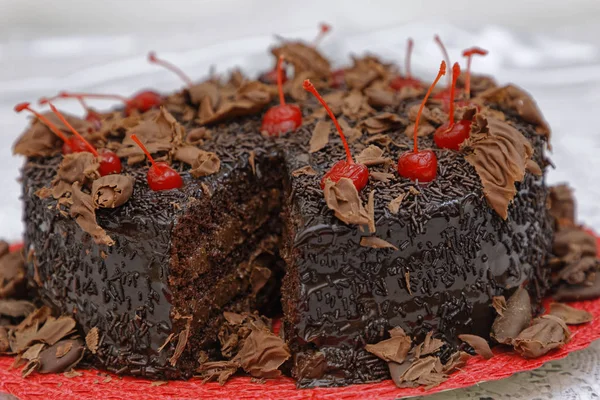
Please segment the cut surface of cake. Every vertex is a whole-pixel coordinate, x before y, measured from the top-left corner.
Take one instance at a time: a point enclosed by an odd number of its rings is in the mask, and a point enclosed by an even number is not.
[[[438,148],[432,133],[448,120],[448,104],[442,91],[426,104],[418,131],[418,148],[432,149],[438,161],[435,179],[425,184],[397,175],[397,157],[413,148],[413,130],[426,85],[391,90],[389,82],[395,77],[392,67],[369,55],[345,70],[342,87],[332,87],[330,63],[313,48],[294,41],[274,50],[295,68],[295,77],[285,85],[286,98],[302,111],[302,124],[289,132],[273,134],[260,129],[266,108],[277,105],[276,86],[252,81],[235,72],[227,83],[210,79],[163,98],[148,111],[126,109],[97,114],[99,123],[68,116],[68,120],[95,148],[113,150],[123,161],[123,182],[112,175],[99,176],[97,162],[79,152],[62,156],[60,139],[38,118],[15,145],[15,151],[28,157],[22,170],[27,272],[41,299],[59,314],[71,315],[80,325],[84,335],[95,329],[101,337],[92,362],[108,371],[157,379],[185,379],[206,370],[203,365],[239,366],[260,378],[278,375],[263,368],[270,360],[297,380],[299,387],[333,386],[382,380],[390,377],[387,362],[365,348],[390,338],[390,331],[399,328],[418,343],[431,333],[446,344],[436,352],[445,363],[460,345],[460,334],[473,334],[488,339],[496,313],[493,300],[526,288],[535,314],[550,285],[553,218],[548,210],[544,152],[550,131],[529,95],[513,86],[498,87],[490,78],[471,77],[469,97],[455,111],[456,119],[469,122],[470,136],[457,150]],[[322,106],[301,88],[305,77],[314,81],[339,119],[356,162],[369,166],[368,183],[358,191],[350,180],[320,181],[336,163],[346,157],[344,146]],[[281,318],[280,339],[271,341],[259,369],[247,368],[248,333],[241,334],[242,319],[233,316],[256,313]],[[182,188],[154,192],[148,185],[145,156],[132,140],[135,133],[156,159],[167,163],[184,179]],[[245,317],[251,332],[265,325],[262,320]],[[64,123],[47,114],[63,133],[71,135]]]

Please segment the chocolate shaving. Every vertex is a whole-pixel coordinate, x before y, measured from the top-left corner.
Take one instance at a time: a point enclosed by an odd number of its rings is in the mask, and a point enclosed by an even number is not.
[[[408,336],[400,329],[400,331],[395,331],[393,336],[389,339],[384,340],[376,344],[368,344],[365,346],[365,350],[375,355],[386,362],[395,362],[400,364],[404,362],[409,351],[410,351],[412,344],[411,338]]]
[[[504,296],[494,296],[492,299],[492,307],[494,308],[498,315],[503,316],[504,312],[507,308],[507,306],[506,301]]]
[[[406,195],[407,194],[403,193],[398,196],[389,202],[388,207],[388,208],[392,214],[398,214],[401,204]]]
[[[245,340],[243,345],[238,353],[232,361],[237,361],[246,372],[255,377],[262,378],[275,378],[281,376],[281,371],[278,369],[291,355],[288,347],[283,340],[266,329],[262,328],[254,328]]]
[[[332,123],[329,121],[319,121],[315,125],[309,145],[309,153],[313,153],[319,151],[327,146],[329,139],[330,131],[331,133]]]
[[[380,238],[374,236],[370,236],[368,237],[362,237],[360,241],[360,245],[364,247],[369,247],[378,249],[385,248],[390,248],[396,250],[398,250],[398,248],[392,244]]]
[[[367,99],[360,91],[354,90],[346,94],[342,107],[342,113],[347,117],[352,119],[357,120],[364,118],[376,111],[370,107],[368,103]]]
[[[187,88],[186,91],[192,103],[198,105],[207,97],[214,106],[218,105],[220,101],[220,93],[218,84],[215,82],[211,80],[195,84],[192,86]]]
[[[324,195],[326,203],[329,209],[333,210],[336,217],[340,220],[347,224],[366,225],[369,223],[369,216],[361,201],[357,190],[352,181],[347,178],[341,178],[338,182],[334,182],[329,179],[325,181]]]
[[[59,154],[63,141],[42,122],[38,118],[34,118],[29,128],[18,138],[13,147],[13,154],[23,155],[27,157],[47,157]],[[84,134],[91,131],[92,127],[90,123],[82,119],[63,113],[65,118],[79,133]],[[67,136],[71,135],[71,131],[65,125],[53,112],[42,113],[48,119],[61,131]]]
[[[483,338],[479,336],[468,334],[462,334],[457,336],[458,338],[469,345],[474,349],[476,353],[482,356],[485,360],[492,358],[493,354],[487,341]]]
[[[204,140],[208,140],[212,139],[212,134],[210,130],[204,127],[195,128],[190,130],[187,134],[185,141],[189,144],[196,146],[203,145]]]
[[[192,168],[190,171],[191,175],[197,178],[206,176],[214,174],[220,171],[220,159],[216,153],[203,151],[201,150],[196,160],[192,164]]]
[[[551,350],[562,346],[569,341],[571,337],[571,333],[564,321],[559,317],[552,315],[546,315],[535,319],[530,327],[522,331],[514,341],[514,346],[515,350],[524,357],[529,358],[536,358],[544,355]]]
[[[562,303],[550,303],[550,314],[560,318],[568,325],[577,325],[590,322],[595,318],[592,314],[585,310],[578,309]]]
[[[481,180],[483,187],[483,191],[489,205],[505,220],[508,216],[508,206],[516,194],[515,183],[524,180],[527,161],[533,155],[533,149],[529,141],[516,129],[504,122],[491,118],[487,119],[481,115],[477,114],[471,128],[470,138],[463,142],[460,149],[466,154],[465,158],[475,169]]]
[[[252,294],[256,295],[266,284],[271,276],[272,272],[269,268],[260,266],[254,266],[250,275],[250,282],[252,289]]]
[[[291,174],[293,177],[297,177],[305,175],[306,176],[314,176],[317,174],[315,170],[309,165],[307,165],[293,171]]]
[[[135,134],[151,154],[171,150],[173,147],[182,143],[185,132],[185,128],[179,124],[172,114],[168,112],[165,108],[161,108],[159,112],[151,119],[143,120],[137,125],[129,130],[126,136],[123,140],[122,146],[117,150],[117,155],[121,158],[128,158],[128,164],[132,165],[145,160],[145,154],[137,144],[131,139],[131,135]]]
[[[400,388],[411,387],[416,387],[420,385],[426,386],[427,389],[437,386],[447,379],[447,376],[441,373],[442,366],[438,357],[429,356],[429,357],[415,359],[399,377],[393,378],[395,384]]]
[[[194,145],[185,145],[178,147],[175,151],[173,156],[175,160],[181,161],[187,164],[192,165],[198,158],[203,151]]]
[[[87,347],[90,351],[92,354],[96,354],[99,344],[99,330],[97,327],[93,327],[87,334],[85,338],[85,342]]]
[[[94,205],[97,208],[115,208],[120,206],[127,202],[133,193],[134,179],[130,176],[116,174],[112,174],[101,177],[93,182],[91,192]]]
[[[324,354],[321,352],[317,352],[313,354],[297,354],[294,369],[293,376],[296,376],[298,380],[307,379],[319,379],[325,374],[327,367],[327,361]]]
[[[418,345],[415,349],[415,357],[419,358],[420,357],[434,353],[441,348],[445,344],[441,340],[433,337],[433,331],[431,331],[426,334],[424,341]]]
[[[346,69],[344,73],[344,78],[347,86],[352,89],[362,90],[374,83],[376,81],[386,79],[390,73],[390,66],[384,64],[376,57],[369,55],[361,58],[354,58],[354,65],[350,68]]]
[[[373,145],[369,145],[368,147],[363,150],[356,157],[356,162],[368,166],[373,166],[382,164],[391,163],[391,159],[382,157],[384,150],[377,146]]]
[[[74,331],[76,324],[75,320],[72,318],[67,316],[63,316],[56,319],[53,317],[48,317],[44,325],[43,325],[32,339],[32,341],[39,341],[51,345],[53,345],[61,340]]]
[[[600,280],[597,274],[592,282],[587,282],[586,284],[574,285],[562,284],[557,287],[553,297],[556,301],[577,301],[593,299],[600,297]]]
[[[485,100],[499,104],[500,107],[510,109],[514,111],[522,118],[526,121],[535,125],[537,133],[544,136],[549,139],[551,131],[541,112],[534,101],[529,94],[519,87],[512,85],[508,85],[503,87],[493,88],[482,93],[477,97]]]
[[[179,359],[183,353],[187,344],[190,333],[190,319],[188,321],[185,328],[179,333],[178,340],[176,345],[175,350],[172,356],[169,360],[169,363],[174,367]]]
[[[35,310],[35,305],[28,301],[24,300],[6,299],[2,299],[0,302],[0,317],[3,316],[17,318],[25,317],[30,314]],[[2,274],[2,267],[0,267],[0,277]],[[0,261],[0,266],[2,265]]]
[[[329,78],[331,74],[331,69],[329,61],[318,52],[316,48],[310,45],[300,42],[296,42],[286,41],[282,46],[272,49],[272,54],[277,58],[284,56],[286,62],[293,65],[295,75],[298,75],[304,72],[310,71],[319,77]]]
[[[85,349],[81,340],[77,339],[72,339],[59,342],[41,352],[37,360],[39,361],[39,367],[38,372],[42,374],[51,373],[58,373],[67,371],[73,368],[80,362],[84,355]],[[67,352],[60,357],[57,357],[57,348],[69,347]]]
[[[11,252],[0,257],[0,299],[6,298],[17,294],[21,288],[25,285],[26,279],[25,260],[22,251],[18,249],[18,251]]]
[[[570,225],[575,225],[575,202],[572,189],[567,184],[561,184],[549,188],[550,191],[548,199],[549,203],[549,213],[557,222],[559,226]]]
[[[550,261],[550,266],[555,272],[552,277],[554,283],[564,281],[570,284],[587,284],[595,278],[595,274],[600,268],[600,261],[596,258],[597,252],[597,245],[595,237],[574,224],[573,226],[564,226],[555,233],[552,250],[556,257]]]
[[[197,368],[196,372],[199,373],[199,377],[203,379],[203,383],[208,382],[213,380],[217,380],[220,385],[224,385],[229,378],[240,368],[240,363],[233,361],[216,361],[212,362],[206,362],[202,364]]]
[[[400,126],[404,125],[408,125],[408,121],[396,114],[388,112],[384,112],[368,118],[360,122],[358,126],[366,130],[368,134],[373,134],[382,133],[392,129],[396,129]]]
[[[370,175],[375,181],[379,181],[384,183],[388,183],[390,180],[394,178],[394,174],[385,172],[375,171],[370,171]]]
[[[70,350],[71,350],[73,345],[71,341],[67,341],[63,344],[59,345],[56,347],[56,351],[55,355],[57,358],[61,358],[67,354],[68,354]]]
[[[77,223],[83,231],[90,234],[94,240],[96,244],[112,246],[114,242],[107,234],[104,229],[99,226],[96,220],[95,208],[92,196],[82,192],[79,183],[74,183],[72,186],[72,192],[73,204],[70,210],[70,215]]]
[[[55,179],[53,181],[53,185],[55,185],[60,181],[64,182],[70,185],[75,182],[79,182],[83,185],[100,177],[98,170],[100,164],[94,155],[88,152],[80,152],[65,155],[59,165]]]
[[[345,118],[339,118],[338,122],[344,133],[348,142],[348,143],[352,143],[359,139],[362,135],[362,131],[359,129],[354,128],[349,125]]]
[[[368,219],[368,229],[370,233],[375,233],[376,231],[375,219],[374,212],[374,206],[375,208],[374,201],[374,190],[373,190],[369,192],[368,198],[367,205],[365,209],[367,211]]]
[[[506,344],[511,344],[516,337],[530,324],[532,316],[532,310],[530,297],[526,289],[519,287],[515,292],[508,300],[506,304],[506,309],[503,314],[496,317],[493,323],[490,336],[499,343]]]
[[[257,81],[248,81],[232,93],[222,93],[222,97],[218,105],[212,103],[210,99],[206,96],[201,102],[198,121],[197,122],[202,125],[214,123],[222,121],[226,119],[240,116],[251,115],[257,113],[270,103],[273,95],[271,89],[266,85]]]

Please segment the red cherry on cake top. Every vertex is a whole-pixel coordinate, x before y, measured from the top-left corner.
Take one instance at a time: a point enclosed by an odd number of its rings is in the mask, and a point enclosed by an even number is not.
[[[411,74],[411,55],[413,50],[414,44],[412,38],[409,38],[407,44],[407,51],[405,61],[405,77],[399,76],[395,77],[390,83],[390,87],[395,90],[400,90],[405,87],[409,87],[418,88],[422,87],[422,83],[418,80],[413,78]]]
[[[469,137],[471,126],[471,121],[463,120],[456,122],[454,117],[455,105],[456,83],[460,73],[460,66],[456,62],[453,66],[451,87],[449,103],[449,120],[436,129],[434,136],[434,141],[439,148],[458,150],[463,141]]]
[[[302,123],[302,113],[298,105],[290,104],[286,104],[283,91],[282,70],[283,56],[280,56],[277,64],[278,77],[277,82],[280,100],[280,104],[272,107],[267,111],[263,117],[261,128],[261,132],[266,132],[269,136],[273,136],[277,137],[281,134],[297,129]]]
[[[418,125],[425,105],[433,89],[440,79],[446,72],[446,63],[442,61],[437,77],[429,88],[422,102],[418,111],[414,127],[414,146],[412,152],[406,152],[401,155],[399,159],[397,168],[399,175],[421,183],[425,183],[435,180],[437,173],[437,158],[435,154],[432,150],[418,150]]]
[[[162,162],[155,162],[153,158],[147,149],[135,134],[131,134],[131,139],[138,145],[148,158],[152,164],[147,173],[147,181],[151,190],[156,191],[175,189],[183,186],[183,181],[180,175],[166,163]]]
[[[76,137],[79,142],[84,144],[87,149],[83,151],[88,151],[94,155],[98,160],[100,165],[98,170],[101,176],[120,173],[122,170],[122,165],[120,160],[116,154],[110,150],[104,149],[100,153],[70,124],[51,102],[47,101],[47,103],[50,107],[52,111],[63,123],[66,127],[70,129],[74,136],[71,140],[75,139]]]
[[[30,103],[25,102],[15,105],[14,110],[19,113],[25,110],[29,111],[33,114],[41,121],[55,134],[63,141],[63,145],[62,150],[63,154],[69,154],[75,152],[86,151],[85,145],[79,141],[76,144],[72,139],[76,138],[69,138],[45,116],[34,110],[30,107]]]
[[[183,72],[180,68],[169,62],[165,60],[160,59],[157,57],[155,52],[151,51],[148,55],[148,62],[159,65],[173,72],[180,78],[184,81],[187,86],[190,87],[194,85],[194,82],[190,79],[188,75]]]
[[[465,82],[465,90],[466,98],[469,99],[471,94],[470,91],[471,66],[472,57],[475,55],[479,55],[484,56],[488,54],[488,51],[477,47],[473,47],[463,51],[462,55],[467,58],[467,66]]]
[[[67,92],[61,91],[58,95],[48,98],[43,97],[39,100],[39,104],[43,105],[50,101],[54,101],[61,98],[75,98],[79,102],[86,112],[85,120],[91,123],[97,131],[101,128],[102,122],[100,115],[90,107],[87,104],[83,98],[79,96],[73,96]]]
[[[303,82],[303,88],[313,94],[323,106],[334,123],[342,141],[346,154],[346,160],[338,161],[324,176],[321,181],[321,188],[325,188],[325,181],[330,178],[333,182],[337,182],[342,178],[347,178],[351,180],[358,191],[362,190],[366,185],[368,181],[369,175],[368,169],[366,165],[354,162],[345,136],[335,116],[327,104],[317,91],[313,84],[308,79]]]

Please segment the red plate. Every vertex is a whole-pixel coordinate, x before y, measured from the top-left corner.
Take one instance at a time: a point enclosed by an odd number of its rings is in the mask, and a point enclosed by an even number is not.
[[[549,361],[564,358],[571,352],[585,348],[594,340],[600,338],[600,299],[595,300],[569,303],[574,307],[587,310],[596,317],[592,322],[579,326],[571,326],[572,340],[562,348],[537,359],[530,360],[522,358],[511,351],[494,348],[495,357],[486,361],[481,356],[471,357],[465,368],[451,375],[449,379],[438,387],[426,391],[422,388],[397,389],[391,380],[373,384],[354,385],[341,388],[332,388],[297,390],[292,379],[288,378],[269,380],[264,384],[251,383],[250,378],[244,377],[233,378],[223,386],[213,383],[201,384],[199,380],[183,381],[173,381],[161,386],[151,386],[152,381],[110,375],[94,370],[81,370],[83,377],[67,378],[62,375],[43,375],[35,374],[25,379],[21,378],[20,370],[8,370],[14,359],[7,357],[0,357],[0,392],[7,392],[15,395],[22,400],[82,400],[111,399],[144,400],[173,399],[183,400],[190,399],[220,400],[229,399],[283,399],[290,400],[315,398],[356,400],[371,399],[397,399],[409,396],[429,394],[445,390],[467,387],[481,382],[502,379],[515,373],[534,369]],[[600,249],[600,237],[598,243]]]

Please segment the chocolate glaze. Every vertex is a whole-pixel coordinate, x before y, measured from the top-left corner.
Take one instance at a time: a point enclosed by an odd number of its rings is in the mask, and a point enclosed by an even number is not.
[[[204,144],[203,149],[218,153],[223,167],[218,174],[200,179],[191,178],[185,166],[175,164],[185,181],[184,189],[152,193],[145,183],[146,165],[124,168],[136,181],[131,200],[119,208],[98,211],[98,222],[117,243],[112,247],[98,246],[72,220],[59,214],[52,199],[39,199],[33,192],[50,183],[60,158],[29,159],[23,170],[26,231],[25,245],[34,255],[27,268],[31,278],[38,272],[43,285],[38,289],[43,299],[61,313],[73,314],[86,332],[97,325],[101,336],[96,364],[111,371],[154,378],[190,377],[200,351],[206,351],[213,359],[219,351],[215,340],[224,310],[243,311],[261,306],[249,286],[248,260],[268,235],[282,233],[281,252],[287,265],[282,287],[285,337],[295,357],[291,370],[300,387],[340,385],[379,380],[389,377],[385,363],[363,350],[364,344],[384,340],[390,327],[400,326],[419,339],[432,329],[451,344],[456,344],[458,333],[471,333],[487,337],[493,319],[492,296],[507,295],[522,283],[527,286],[536,305],[547,289],[546,256],[550,248],[552,232],[546,206],[547,190],[543,180],[528,173],[504,221],[487,206],[476,172],[458,152],[435,149],[439,162],[438,179],[423,187],[397,176],[387,183],[371,180],[360,196],[365,204],[369,192],[374,189],[377,236],[395,245],[399,250],[360,247],[360,238],[368,234],[341,222],[327,209],[318,182],[325,171],[344,156],[340,140],[334,137],[322,151],[308,155],[308,146],[314,122],[307,123],[297,131],[279,139],[265,139],[259,134],[260,116],[252,116],[213,127],[213,139]],[[544,139],[535,134],[534,127],[508,115],[535,147],[534,159],[543,167]],[[394,160],[413,143],[401,127],[388,133],[393,142],[384,153]],[[187,325],[191,315],[191,331],[185,351],[174,367],[169,363],[179,334]],[[386,205],[401,193],[407,193],[397,216],[390,213]],[[408,107],[418,101],[411,98],[399,106],[383,109],[406,117]],[[234,228],[222,230],[232,215],[243,220],[249,214],[258,216]],[[291,172],[310,163],[318,175],[293,177]],[[365,135],[351,146],[355,154],[366,146],[370,136]],[[318,105],[311,100],[302,106],[306,119]],[[431,137],[419,138],[420,148],[434,147]],[[248,161],[249,152],[254,150],[257,174],[253,173]],[[265,203],[249,210],[243,208],[256,201]],[[372,167],[374,171],[394,172],[383,167]],[[170,335],[174,338],[159,352]]]

